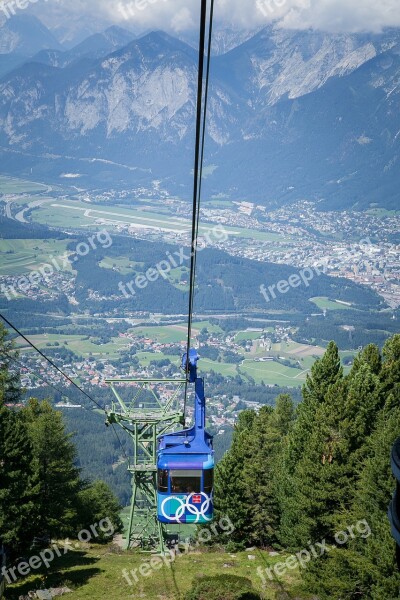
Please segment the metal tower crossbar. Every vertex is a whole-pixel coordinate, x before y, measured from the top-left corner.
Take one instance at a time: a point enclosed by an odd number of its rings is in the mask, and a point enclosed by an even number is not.
[[[132,476],[132,490],[131,507],[125,548],[138,547],[145,551],[164,552],[167,532],[157,518],[156,478],[157,468],[157,438],[172,429],[177,424],[184,425],[183,403],[180,403],[180,393],[184,391],[186,379],[137,379],[126,378],[105,380],[110,386],[116,399],[112,404],[111,410],[107,411],[107,419],[110,424],[118,424],[130,435],[133,445],[133,455],[129,460],[128,469]],[[120,387],[124,384],[131,384],[134,389],[132,397],[127,401],[122,398],[117,386]],[[164,401],[157,393],[157,386],[164,386],[161,394],[167,396]]]

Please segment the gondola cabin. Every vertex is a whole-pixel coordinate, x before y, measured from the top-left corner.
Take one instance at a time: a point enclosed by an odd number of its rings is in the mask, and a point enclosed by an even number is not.
[[[189,356],[190,382],[195,384],[195,422],[192,428],[161,436],[158,441],[157,474],[157,500],[158,518],[160,522],[172,524],[183,523],[190,523],[194,524],[209,523],[213,518],[213,496],[214,454],[211,435],[205,431],[205,404],[204,383],[203,379],[197,377],[197,366],[198,354],[191,349]],[[185,354],[183,363],[187,363]]]

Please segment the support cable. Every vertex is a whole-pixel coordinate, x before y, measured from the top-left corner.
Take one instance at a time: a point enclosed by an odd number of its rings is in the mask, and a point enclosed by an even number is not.
[[[79,391],[84,395],[92,402],[103,412],[107,415],[105,409],[89,394],[84,390],[77,384],[67,375],[49,358],[34,344],[16,327],[2,314],[0,312],[0,316],[7,325],[12,329],[46,361],[61,375]],[[114,424],[112,424],[112,429],[117,440],[125,456],[126,460],[130,461],[125,450],[119,436],[114,427]],[[56,389],[53,385],[46,382],[47,384]],[[45,381],[42,377],[41,379]]]
[[[0,349],[0,354],[12,361],[16,363],[21,369],[27,369],[33,376],[47,385],[53,389],[61,395],[67,397],[70,401],[74,400],[64,391],[62,391],[44,377],[36,372],[30,367],[26,365],[15,357],[10,354],[10,353]],[[82,407],[87,410],[86,407]]]
[[[211,1],[209,24],[207,60],[205,89],[204,96],[204,107],[203,104],[203,88],[205,53],[206,27],[207,19],[207,0],[202,0],[201,6],[200,23],[199,56],[197,102],[195,151],[192,220],[191,253],[188,322],[187,351],[187,359],[189,356],[189,352],[191,344],[196,271],[198,238],[201,194],[204,157],[206,123],[208,100],[210,65],[214,8],[214,0]],[[184,413],[185,415],[188,390],[188,381],[186,381],[184,398]],[[187,360],[186,369],[186,380],[188,379],[189,364]]]

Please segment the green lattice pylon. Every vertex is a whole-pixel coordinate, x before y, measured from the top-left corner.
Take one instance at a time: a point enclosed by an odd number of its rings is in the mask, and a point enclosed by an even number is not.
[[[128,469],[132,475],[132,487],[131,508],[125,548],[138,547],[144,551],[157,552],[165,552],[166,529],[157,519],[157,489],[156,485],[157,463],[157,437],[174,428],[177,424],[184,425],[184,414],[178,398],[186,383],[186,379],[106,379],[106,383],[110,385],[116,399],[112,404],[111,410],[107,411],[108,423],[120,425],[131,437],[133,444],[133,454],[129,461]],[[128,401],[123,400],[116,387],[125,384],[132,384],[134,393]],[[163,385],[161,393],[166,396],[162,401],[156,387]]]

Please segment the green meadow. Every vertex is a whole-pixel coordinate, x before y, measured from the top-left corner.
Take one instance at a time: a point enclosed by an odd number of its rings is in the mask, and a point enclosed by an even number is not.
[[[262,572],[287,558],[287,554],[270,555],[268,551],[255,550],[233,553],[221,551],[209,551],[194,545],[194,549],[187,554],[184,549],[171,561],[154,560],[154,557],[131,550],[127,552],[115,547],[76,543],[73,541],[71,550],[52,562],[49,569],[42,568],[19,580],[7,588],[6,600],[18,600],[21,595],[25,595],[32,590],[63,586],[70,588],[72,592],[67,595],[69,600],[126,600],[130,598],[141,598],[149,600],[183,600],[191,588],[194,581],[203,575],[212,576],[226,574],[244,577],[251,581],[254,589],[266,600],[277,600],[281,598],[295,598],[305,600],[311,596],[301,594],[299,569],[287,569],[281,577],[265,577],[265,584],[257,572],[259,568]],[[158,569],[151,568],[150,563],[151,559],[153,564],[157,563]],[[142,576],[139,570],[142,566],[147,576]]]
[[[70,240],[37,239],[33,240],[27,239],[2,239],[0,242],[0,275],[19,275],[36,269],[46,263],[50,263],[52,258],[63,255],[67,249],[67,245]],[[60,268],[62,264],[60,260]]]

